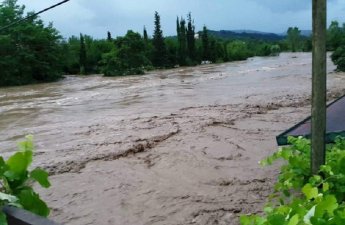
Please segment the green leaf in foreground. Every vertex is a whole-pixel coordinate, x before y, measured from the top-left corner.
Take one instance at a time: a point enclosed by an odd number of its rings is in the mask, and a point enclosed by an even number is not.
[[[279,214],[273,214],[269,216],[268,215],[268,220],[269,224],[274,225],[281,225],[285,223],[285,217],[283,215]]]
[[[264,209],[263,216],[255,215],[247,216],[240,220],[242,225],[261,225],[258,218],[262,219],[264,225],[341,225],[345,224],[345,138],[337,139],[336,143],[327,146],[326,164],[321,167],[318,175],[311,174],[310,167],[310,142],[300,138],[289,138],[291,146],[284,147],[277,152],[270,156],[268,161],[280,159],[285,161],[281,168],[278,180],[275,186],[275,192],[269,200],[268,204],[270,207]]]
[[[0,225],[7,225],[8,223],[7,224],[7,219],[5,213],[1,211],[0,214]]]
[[[308,200],[310,200],[317,197],[318,195],[318,189],[314,187],[312,187],[312,185],[308,183],[308,184],[305,185],[302,189],[302,191],[305,195]]]
[[[9,158],[6,162],[7,166],[8,166],[11,173],[7,173],[12,175],[9,177],[19,179],[20,176],[24,176],[27,172],[27,170],[30,165],[32,161],[33,149],[32,136],[28,135],[25,141],[19,143],[19,152],[16,153]]]
[[[326,181],[324,184],[323,182],[323,192],[327,192],[329,189],[329,185]]]
[[[299,221],[299,216],[298,215],[294,215],[289,221],[288,225],[297,225]]]
[[[33,152],[34,148],[33,141],[33,137],[32,135],[28,135],[24,138],[26,138],[26,140],[18,143],[18,147],[20,152]]]
[[[264,219],[258,216],[254,215],[242,215],[240,218],[240,223],[243,225],[264,225],[266,221],[266,219]]]
[[[45,171],[41,169],[37,168],[32,171],[31,170],[30,177],[38,182],[41,186],[45,188],[49,188],[51,184],[50,183],[48,179],[48,173]]]
[[[48,216],[50,211],[45,202],[42,201],[37,193],[35,193],[32,189],[28,188],[29,189],[23,190],[18,195],[20,203],[24,208],[25,209],[30,211],[36,214],[41,216],[46,217]]]
[[[333,216],[334,214],[333,215],[334,210],[338,208],[338,204],[336,199],[334,196],[330,195],[327,195],[316,207],[315,212],[315,216],[320,217],[322,217],[324,213],[328,212],[328,215]]]
[[[20,176],[26,173],[27,169],[31,163],[32,152],[17,152],[7,160],[6,164],[9,166],[10,171],[12,171],[15,175]]]
[[[46,188],[50,187],[50,183],[48,179],[48,172],[38,168],[33,170],[30,172],[28,169],[32,161],[33,149],[32,137],[28,135],[27,139],[19,144],[19,151],[13,155],[5,162],[1,156],[0,159],[0,206],[9,205],[25,209],[41,216],[47,217],[50,211],[45,202],[42,201],[37,193],[35,193],[31,186],[33,182],[30,181],[38,182],[41,186]],[[4,224],[1,220],[0,216],[0,225]]]

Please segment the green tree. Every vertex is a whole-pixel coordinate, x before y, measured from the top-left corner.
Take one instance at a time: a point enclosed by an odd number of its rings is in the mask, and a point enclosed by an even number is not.
[[[345,71],[345,46],[340,46],[335,50],[331,56],[331,58],[333,62],[337,67],[337,70],[340,71]]]
[[[166,38],[165,40],[165,44],[167,48],[167,52],[168,64],[169,67],[172,67],[178,64],[179,64],[178,59],[178,53],[177,55],[178,49],[178,42],[176,38]]]
[[[61,78],[63,55],[61,44],[61,37],[51,24],[47,26],[37,17],[30,18],[1,31],[0,32],[0,86],[16,85],[20,85],[32,83],[53,81]],[[24,6],[18,6],[16,0],[8,0],[0,3],[0,27],[2,27],[24,18]],[[29,14],[32,15],[31,11]]]
[[[227,47],[228,42],[224,41],[226,42],[223,42],[223,46],[224,58],[224,62],[228,62],[229,60],[229,56],[228,52]]]
[[[166,67],[167,63],[167,52],[164,40],[163,33],[161,29],[160,18],[158,12],[155,12],[154,19],[154,31],[152,43],[153,43],[152,62],[155,67],[160,67],[158,68]]]
[[[301,35],[300,36],[301,31],[297,28],[299,27],[289,27],[287,31],[287,41],[289,45],[291,51],[294,52],[298,51],[300,47]]]
[[[340,26],[339,28],[339,23],[336,21],[332,21],[327,31],[327,46],[328,50],[333,51],[337,49],[339,47],[344,44],[345,40],[345,36],[344,38],[345,33],[343,29]]]
[[[211,60],[210,49],[210,45],[209,40],[207,27],[204,24],[202,33],[201,37],[202,43],[202,60]]]
[[[88,35],[84,35],[84,38],[86,50],[86,66],[85,68],[88,73],[99,73],[99,62],[102,58],[102,54],[110,52],[114,46],[114,43],[106,40],[100,40],[94,39],[90,36]]]
[[[107,34],[107,39],[108,41],[112,41],[112,36],[110,31],[108,31]]]
[[[80,43],[79,37],[73,36],[71,36],[68,40],[62,43],[62,46],[64,50],[63,66],[64,65],[63,69],[65,74],[78,74],[80,71],[79,61]]]
[[[243,41],[237,40],[228,44],[228,49],[229,59],[232,61],[240,60],[244,60],[251,56],[248,48],[248,45]]]
[[[145,55],[147,59],[151,59],[153,54],[153,46],[151,40],[149,38],[147,31],[146,26],[144,26],[143,31],[143,37],[145,48]],[[153,67],[151,68],[152,64],[151,62],[150,65],[151,66],[146,66],[146,69],[154,69],[153,68]]]
[[[144,25],[143,32],[143,37],[145,42],[148,42],[148,36],[147,31],[145,26]]]
[[[279,55],[281,51],[280,46],[278,45],[272,45],[270,49],[270,53],[271,51],[270,55],[273,56],[279,56]]]
[[[81,33],[80,36],[80,47],[79,58],[80,74],[81,74],[85,75],[86,73],[86,59],[87,61],[86,49],[85,44],[84,37]]]
[[[217,45],[216,41],[214,37],[210,37],[209,40],[209,60],[213,62],[214,63],[216,63],[218,57],[217,56]]]
[[[115,40],[116,47],[110,52],[104,54],[101,62],[102,66],[102,72],[107,76],[127,75],[132,74],[143,74],[145,67],[150,65],[150,62],[147,58],[145,54],[145,48],[144,41],[139,33],[133,32],[130,29],[124,37],[120,37]]]
[[[303,43],[302,47],[302,50],[305,52],[311,52],[312,50],[312,38],[311,36],[309,37],[305,37],[303,40],[302,45]]]
[[[191,13],[189,13],[187,17],[188,24],[187,27],[187,38],[188,54],[189,58],[193,61],[195,61],[195,30],[194,21],[192,20]]]
[[[114,42],[107,39],[94,39],[88,35],[83,35],[83,40],[86,54],[86,58],[84,66],[84,70],[88,73],[100,73],[99,63],[102,58],[102,54],[110,52],[114,47]],[[79,37],[72,36],[66,41],[62,42],[62,47],[64,50],[64,58],[63,62],[65,74],[76,74],[80,73],[80,61],[81,45],[81,41]]]
[[[188,65],[187,64],[187,45],[186,26],[186,21],[181,17],[179,24],[177,27],[178,33],[178,44],[179,42],[178,49],[178,59],[179,65],[184,66]],[[180,19],[177,19],[177,23],[178,21]]]
[[[179,41],[180,37],[180,24],[179,17],[177,17],[176,22],[176,26],[177,38]]]
[[[334,51],[332,55],[331,56],[333,63],[337,66],[337,70],[340,71],[345,71],[345,25],[344,23],[342,27],[340,27],[338,22],[336,21],[332,21],[330,27],[328,28],[327,35],[327,46],[328,50],[330,50]]]

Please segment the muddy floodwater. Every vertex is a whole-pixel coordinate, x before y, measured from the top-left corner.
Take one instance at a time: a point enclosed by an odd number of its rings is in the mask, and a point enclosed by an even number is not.
[[[42,197],[52,209],[51,219],[64,224],[166,225],[185,224],[222,224],[237,225],[239,215],[249,213],[260,213],[267,196],[271,192],[278,170],[277,166],[262,169],[257,162],[277,149],[275,136],[310,114],[311,74],[311,53],[285,53],[277,57],[254,57],[246,61],[151,72],[146,75],[110,78],[98,76],[68,76],[61,82],[0,89],[0,152],[6,157],[15,150],[15,143],[28,134],[34,134],[36,148],[34,165],[47,169],[51,175],[52,186],[49,190],[38,189]],[[336,67],[328,60],[328,96],[330,100],[345,93],[345,74],[333,72]]]

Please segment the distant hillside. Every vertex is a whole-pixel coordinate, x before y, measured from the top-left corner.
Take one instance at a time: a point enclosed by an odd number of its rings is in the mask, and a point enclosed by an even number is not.
[[[312,35],[312,31],[310,30],[301,30],[301,35],[303,36],[310,37]]]
[[[301,35],[305,37],[310,37],[312,35],[312,31],[310,30],[301,30]],[[285,32],[280,34],[279,35],[287,36],[286,35],[288,34]]]
[[[273,41],[277,41],[285,39],[287,34],[286,33],[280,33],[280,34],[264,32],[252,30],[221,30],[219,31],[209,30],[209,33],[216,37],[228,39],[251,39],[260,40]],[[312,32],[311,30],[301,30],[301,35],[305,37],[307,37],[311,36]],[[201,32],[200,30],[199,35]]]
[[[269,33],[257,31],[249,30],[231,30],[233,31],[227,30],[223,30],[217,31],[209,30],[210,34],[216,37],[230,39],[252,39],[261,40],[274,41],[278,41],[284,39],[285,37],[284,35],[280,35],[273,33]]]

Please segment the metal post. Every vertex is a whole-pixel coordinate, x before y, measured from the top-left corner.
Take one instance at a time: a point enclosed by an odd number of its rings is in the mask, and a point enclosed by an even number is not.
[[[325,164],[325,143],[326,121],[326,28],[326,18],[327,4],[326,0],[312,0],[313,2],[313,41],[312,84],[312,124],[311,139],[312,143],[311,166],[311,171],[313,174],[317,174],[321,165]]]

